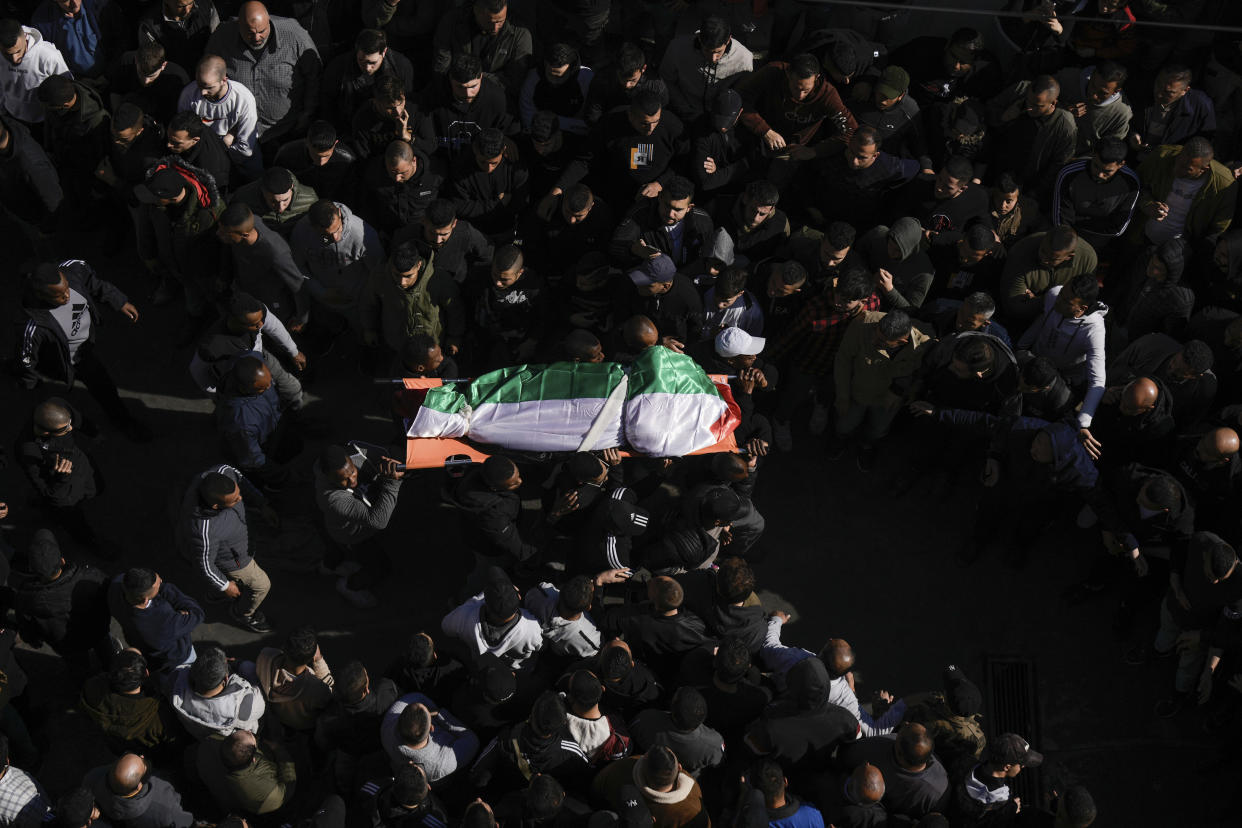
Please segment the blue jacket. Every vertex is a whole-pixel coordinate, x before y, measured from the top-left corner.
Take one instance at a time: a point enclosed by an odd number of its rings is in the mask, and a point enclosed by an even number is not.
[[[796,797],[787,796],[786,806],[778,809],[767,809],[768,825],[772,828],[824,828],[825,824],[821,812],[813,806],[799,801]]]
[[[1143,140],[1149,143],[1166,144],[1182,144],[1188,139],[1197,135],[1211,138],[1217,129],[1216,117],[1212,100],[1204,91],[1192,88],[1175,104],[1164,133],[1158,140],[1147,130],[1148,118],[1156,104],[1149,103],[1141,109],[1136,108],[1130,126],[1131,130],[1139,133]]]
[[[261,467],[267,464],[266,449],[279,424],[280,414],[280,403],[274,382],[263,393],[256,395],[242,394],[231,388],[222,388],[216,411],[217,426],[224,444],[225,453],[230,462],[244,469]],[[262,357],[254,351],[240,356]],[[229,377],[223,385],[232,385]]]
[[[186,661],[193,649],[191,633],[205,618],[204,611],[196,602],[170,583],[164,581],[160,590],[145,609],[137,609],[126,600],[122,583],[124,575],[118,575],[110,582],[107,597],[110,613],[119,623],[128,644],[138,648],[146,658],[151,669],[156,672],[171,670]]]
[[[1059,489],[1084,494],[1095,489],[1099,480],[1099,471],[1078,438],[1076,427],[1063,423],[1052,423],[1033,417],[1021,417],[1001,419],[989,417],[994,429],[988,456],[1000,459],[1004,454],[1010,459],[1008,474],[1016,474],[1024,478],[1032,477],[1020,468],[1030,463],[1029,454],[1030,442],[1040,430],[1048,434],[1052,442],[1053,460],[1049,482]]]
[[[127,40],[122,29],[123,20],[109,0],[82,0],[81,12],[69,19],[52,0],[44,0],[32,14],[31,25],[41,33],[44,39],[58,47],[75,76],[96,77],[108,70],[110,61],[116,57]]]

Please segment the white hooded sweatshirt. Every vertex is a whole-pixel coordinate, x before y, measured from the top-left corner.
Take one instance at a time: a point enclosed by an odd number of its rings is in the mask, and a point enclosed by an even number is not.
[[[1080,428],[1090,428],[1094,413],[1105,392],[1106,366],[1105,339],[1105,317],[1108,312],[1107,306],[1098,302],[1079,318],[1066,318],[1053,307],[1063,286],[1056,286],[1046,292],[1043,314],[1033,322],[1018,342],[1017,349],[1048,358],[1069,383],[1073,384],[1085,378],[1087,389],[1078,418]]]
[[[54,75],[73,77],[63,57],[55,45],[46,41],[36,29],[23,26],[27,42],[27,50],[20,63],[14,66],[7,60],[0,60],[0,105],[6,113],[29,123],[41,123],[44,119],[44,109],[37,97],[37,89],[45,79]]]

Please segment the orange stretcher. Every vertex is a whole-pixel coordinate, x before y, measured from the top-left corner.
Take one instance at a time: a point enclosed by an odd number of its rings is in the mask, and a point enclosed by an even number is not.
[[[407,438],[405,466],[412,469],[427,469],[474,462],[484,462],[491,452],[481,449],[479,445],[463,439],[451,438]],[[401,380],[401,386],[394,393],[394,414],[404,420],[410,420],[414,417],[427,389],[444,385],[443,380],[436,378],[408,378]],[[734,435],[731,431],[728,436],[715,444],[691,453],[695,455],[722,452],[736,452],[738,448]],[[728,380],[721,375],[709,375],[714,382],[724,383]],[[623,449],[621,453],[625,458],[636,455]]]

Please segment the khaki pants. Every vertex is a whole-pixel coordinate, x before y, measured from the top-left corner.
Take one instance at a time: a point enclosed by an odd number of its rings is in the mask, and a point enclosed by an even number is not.
[[[234,608],[237,613],[246,616],[252,615],[266,597],[271,587],[269,576],[259,567],[256,561],[252,560],[246,566],[228,573],[227,578],[239,586],[242,595],[234,601]]]

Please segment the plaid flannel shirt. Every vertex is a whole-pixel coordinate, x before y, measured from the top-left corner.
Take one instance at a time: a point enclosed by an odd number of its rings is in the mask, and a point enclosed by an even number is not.
[[[294,19],[272,15],[270,19],[270,32],[268,40],[257,56],[240,37],[236,19],[220,25],[208,42],[207,53],[221,56],[226,61],[228,79],[238,81],[254,94],[259,121],[259,136],[278,125],[282,128],[273,135],[282,133],[295,122],[299,115],[312,116],[318,106],[321,62],[317,49],[306,30]]]
[[[826,291],[823,295],[810,299],[782,337],[769,351],[768,358],[774,361],[790,353],[790,364],[805,373],[814,376],[825,376],[832,373],[835,358],[849,321],[866,312],[879,310],[880,304],[878,295],[872,293],[865,301],[861,309],[853,316],[834,310],[832,291]]]
[[[13,826],[17,828],[28,828],[54,819],[46,796],[38,782],[26,772],[8,765],[0,779],[0,825]]]

